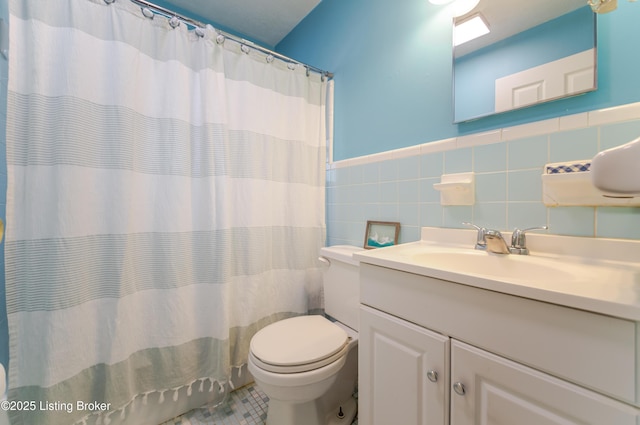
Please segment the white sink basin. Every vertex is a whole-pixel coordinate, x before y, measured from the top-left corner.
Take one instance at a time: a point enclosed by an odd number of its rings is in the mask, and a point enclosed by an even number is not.
[[[453,283],[461,284],[566,306],[632,320],[640,321],[640,241],[533,234],[526,238],[532,255],[501,255],[473,249],[477,232],[459,229],[422,228],[422,241],[408,243],[376,250],[362,251],[354,254],[354,258],[362,263],[393,269]]]
[[[415,263],[426,267],[499,280],[505,280],[515,282],[537,282],[548,279],[561,280],[565,282],[575,280],[579,274],[579,270],[568,271],[567,265],[550,259],[528,256],[495,254],[479,251],[461,249],[456,251],[418,253],[412,256]]]

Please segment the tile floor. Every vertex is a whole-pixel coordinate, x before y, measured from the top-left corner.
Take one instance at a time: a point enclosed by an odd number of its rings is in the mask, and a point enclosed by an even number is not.
[[[258,387],[251,384],[234,391],[230,396],[226,404],[215,408],[204,407],[193,410],[181,416],[164,423],[163,425],[263,425],[265,424],[268,401],[268,398]],[[357,417],[352,424],[357,425]]]

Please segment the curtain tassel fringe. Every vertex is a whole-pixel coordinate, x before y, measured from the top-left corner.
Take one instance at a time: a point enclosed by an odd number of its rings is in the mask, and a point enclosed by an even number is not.
[[[89,421],[92,416],[96,417],[94,425],[110,425],[113,421],[111,415],[119,411],[119,417],[121,422],[126,419],[126,410],[127,406],[133,411],[137,398],[144,406],[148,405],[148,396],[152,393],[159,393],[157,404],[163,404],[165,400],[165,393],[169,391],[173,391],[172,398],[174,402],[178,402],[180,389],[186,387],[186,393],[188,397],[192,396],[195,386],[199,381],[198,392],[205,392],[205,382],[209,380],[211,384],[207,392],[213,392],[217,382],[218,386],[218,394],[225,394],[228,385],[230,392],[236,389],[231,379],[224,381],[217,380],[211,377],[205,377],[196,379],[188,384],[181,386],[168,389],[149,391],[139,394],[119,409],[107,412],[95,412],[87,415],[73,424],[78,425],[88,425]],[[242,377],[242,371],[241,367],[237,367],[238,371],[238,377]]]

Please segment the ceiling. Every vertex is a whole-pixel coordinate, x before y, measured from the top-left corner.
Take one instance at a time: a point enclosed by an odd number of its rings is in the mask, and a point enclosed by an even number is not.
[[[478,6],[466,15],[456,18],[456,22],[461,22],[480,12],[487,22],[491,32],[486,35],[456,47],[456,56],[460,56],[528,29],[587,5],[587,0],[481,0]]]
[[[157,4],[179,12],[186,16],[213,22],[245,37],[270,47],[274,47],[310,12],[319,4],[321,0],[166,0]]]

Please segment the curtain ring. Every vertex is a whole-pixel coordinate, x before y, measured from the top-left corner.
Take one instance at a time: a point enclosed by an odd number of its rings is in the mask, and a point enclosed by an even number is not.
[[[241,44],[241,51],[246,54],[249,54],[250,50],[251,49],[247,46],[243,44],[242,46]]]
[[[107,4],[111,4],[115,2],[115,0],[105,0],[103,1]]]
[[[266,59],[265,57],[267,63],[272,63],[274,60],[274,56],[271,54],[270,54],[266,56]]]
[[[169,21],[169,25],[174,29],[181,25],[180,24],[180,19],[175,16],[173,16]]]
[[[225,36],[221,34],[218,34],[216,38],[216,42],[218,45],[222,45],[225,41]]]
[[[142,7],[141,9],[142,13],[145,17],[150,19],[154,19],[155,15],[152,10],[147,7]]]
[[[296,66],[297,65],[291,62],[290,61],[287,65],[287,68],[290,70],[295,70]]]
[[[204,28],[198,27],[196,27],[194,32],[195,32],[196,35],[202,38],[204,37],[206,33]]]

